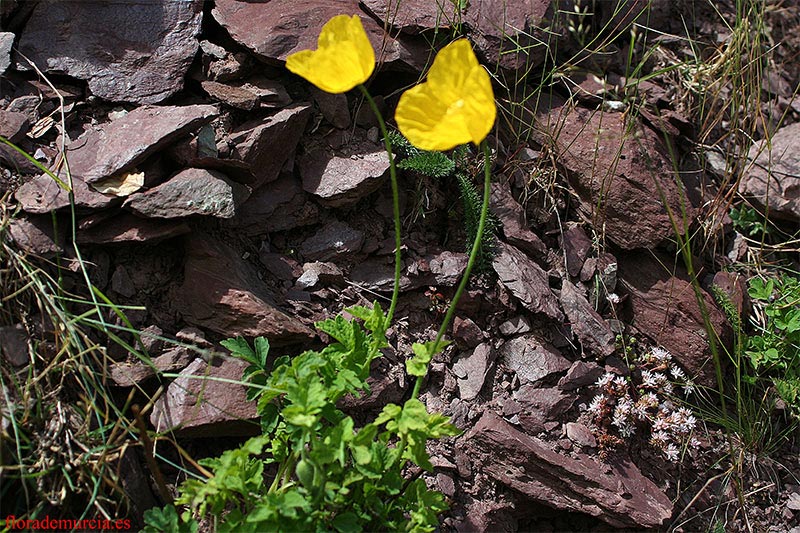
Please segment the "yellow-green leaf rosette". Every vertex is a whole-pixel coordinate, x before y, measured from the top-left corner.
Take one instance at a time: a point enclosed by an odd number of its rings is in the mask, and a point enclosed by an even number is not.
[[[465,39],[459,39],[443,48],[437,55],[429,71],[426,82],[413,87],[401,95],[395,114],[396,122],[401,133],[418,149],[443,151],[471,141],[477,145],[481,143],[492,129],[496,116],[496,108],[489,74],[480,66],[469,42]]]
[[[330,19],[322,28],[318,40],[318,48],[314,50],[305,50],[289,55],[286,61],[287,69],[304,78],[322,90],[334,94],[346,92],[368,80],[375,68],[375,54],[359,16],[338,15]]]

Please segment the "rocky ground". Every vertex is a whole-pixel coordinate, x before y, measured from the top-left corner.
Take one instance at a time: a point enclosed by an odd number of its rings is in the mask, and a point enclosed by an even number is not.
[[[712,51],[730,36],[724,23],[734,6],[718,3],[719,14],[704,2],[650,2],[648,45],[629,51],[629,26],[645,2],[629,1],[617,14],[601,3],[583,22],[609,43],[592,54],[579,42],[575,16],[559,15],[550,2],[473,0],[456,16],[443,16],[433,1],[401,0],[398,13],[388,13],[385,0],[217,2],[3,2],[0,6],[0,133],[66,180],[65,154],[74,187],[76,232],[71,231],[70,197],[54,180],[12,149],[0,146],[0,188],[9,209],[20,208],[8,231],[16,247],[47,259],[59,258],[67,290],[86,291],[72,241],[78,244],[93,284],[116,304],[141,307],[125,312],[158,370],[182,377],[157,379],[155,370],[112,342],[108,347],[108,383],[120,399],[155,400],[148,415],[153,430],[169,431],[196,456],[210,455],[258,429],[243,387],[191,376],[240,379],[244,363],[223,357],[204,358],[161,337],[223,353],[218,341],[236,335],[268,337],[274,349],[292,353],[321,342],[313,324],[348,306],[386,300],[391,291],[393,249],[388,162],[374,117],[358,96],[321,93],[282,68],[289,53],[315,47],[320,26],[336,13],[359,13],[379,55],[380,69],[369,86],[389,118],[401,91],[418,80],[436,47],[461,29],[494,76],[501,112],[494,135],[491,209],[499,225],[493,256],[470,284],[450,334],[455,343],[436,358],[422,396],[429,409],[449,414],[464,435],[434,444],[431,483],[452,501],[442,529],[492,531],[704,530],[720,523],[733,530],[746,527],[725,474],[725,441],[720,430],[696,416],[677,459],[652,444],[646,423],[627,436],[592,410],[593,399],[610,385],[596,385],[608,373],[636,384],[657,367],[644,356],[661,347],[698,388],[716,384],[704,319],[674,237],[676,229],[701,236],[694,263],[711,323],[724,343],[732,343],[732,326],[709,292],[716,284],[747,314],[745,279],[730,268],[753,253],[728,216],[730,184],[715,147],[732,147],[696,137],[702,124],[675,70],[637,82],[635,97],[622,91],[627,58],[639,56],[648,74],[687,54],[686,33]],[[392,348],[374,369],[372,394],[344,406],[355,413],[376,410],[411,393],[403,362],[413,342],[431,340],[466,263],[464,210],[455,181],[431,179],[409,171],[400,172],[404,246],[401,299],[390,339]],[[769,181],[756,145],[739,189],[758,207],[767,206],[792,231],[800,224],[797,166],[798,7],[791,3],[769,3],[776,62],[762,85],[767,129],[780,125],[771,143],[782,182]],[[761,531],[787,531],[800,525],[798,449],[791,438],[744,477],[752,488],[745,506],[752,526]],[[140,452],[128,454],[130,500],[134,518],[159,501]],[[13,345],[32,335],[33,314],[20,323],[2,323],[4,366],[24,369],[28,358],[13,359]],[[169,465],[162,466],[169,483],[180,481]],[[669,214],[684,214],[674,227]]]

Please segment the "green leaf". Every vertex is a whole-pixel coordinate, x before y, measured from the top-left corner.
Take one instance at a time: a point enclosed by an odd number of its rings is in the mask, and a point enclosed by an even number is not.
[[[359,521],[359,516],[352,512],[347,512],[336,515],[332,522],[333,527],[338,531],[342,533],[349,533],[362,531]]]
[[[444,340],[439,340],[438,346],[435,341],[430,341],[423,344],[419,343],[415,343],[411,346],[415,356],[406,361],[406,369],[409,375],[420,377],[424,377],[427,373],[429,364],[434,355],[450,344],[450,341]]]

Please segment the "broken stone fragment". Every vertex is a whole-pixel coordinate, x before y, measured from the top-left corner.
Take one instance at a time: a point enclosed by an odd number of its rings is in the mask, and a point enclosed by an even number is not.
[[[188,233],[191,229],[181,221],[171,221],[141,218],[129,213],[121,212],[113,216],[106,218],[101,222],[84,228],[79,227],[76,236],[77,242],[81,244],[106,244],[124,242],[147,242],[154,243]]]
[[[557,298],[550,289],[547,276],[543,269],[516,248],[507,244],[499,242],[497,255],[493,258],[492,266],[501,281],[522,304],[526,308],[533,312],[542,313],[551,318],[558,320],[563,319],[563,313],[559,307]]]
[[[251,193],[248,187],[232,181],[223,174],[212,170],[191,168],[181,171],[165,182],[144,192],[131,195],[123,206],[144,217],[159,218],[178,218],[193,215],[213,216],[219,218],[229,219],[235,215],[237,207],[245,201]]]
[[[553,374],[565,371],[570,367],[571,363],[565,358],[553,347],[541,341],[531,334],[526,334],[509,340],[500,348],[501,361],[506,368],[515,372],[523,383],[533,383],[544,379]]]
[[[315,234],[300,245],[299,250],[303,257],[310,260],[326,261],[338,255],[352,253],[359,251],[364,241],[364,233],[340,221],[333,221],[324,226]]]
[[[586,298],[575,285],[564,278],[560,298],[562,308],[566,315],[573,333],[579,340],[583,349],[602,359],[612,354],[615,350],[615,336],[610,327],[602,317],[595,311]]]
[[[457,382],[460,396],[462,400],[472,400],[480,393],[494,358],[494,351],[489,343],[482,343],[472,350],[461,355],[452,366],[453,372],[458,379]]]

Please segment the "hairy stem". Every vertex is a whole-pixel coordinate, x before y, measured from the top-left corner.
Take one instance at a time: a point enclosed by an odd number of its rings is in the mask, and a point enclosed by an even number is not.
[[[391,144],[385,122],[375,102],[363,84],[357,85],[370,106],[378,121],[388,156],[390,165],[390,176],[392,191],[395,240],[395,260],[394,283],[390,306],[387,315],[387,324],[391,324],[397,303],[399,293],[399,289],[401,268],[401,230],[399,200],[399,192],[395,164]]]

